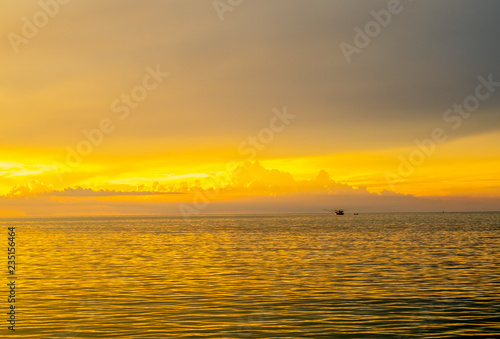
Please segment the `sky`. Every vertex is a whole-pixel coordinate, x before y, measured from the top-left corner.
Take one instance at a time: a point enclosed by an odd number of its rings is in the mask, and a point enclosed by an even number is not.
[[[78,215],[181,214],[187,217],[207,213],[255,213],[322,212],[324,208],[341,208],[355,212],[424,211],[500,211],[500,46],[498,42],[500,5],[499,1],[431,0],[350,1],[302,0],[216,0],[124,1],[30,0],[1,4],[0,49],[0,217]]]

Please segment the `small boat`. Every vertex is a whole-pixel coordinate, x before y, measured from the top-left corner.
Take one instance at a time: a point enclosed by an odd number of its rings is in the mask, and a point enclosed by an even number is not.
[[[325,209],[325,211],[327,211],[331,213],[334,213],[336,215],[344,215],[344,211],[343,209],[333,210],[329,209]]]
[[[358,213],[353,213],[353,215],[358,215]]]

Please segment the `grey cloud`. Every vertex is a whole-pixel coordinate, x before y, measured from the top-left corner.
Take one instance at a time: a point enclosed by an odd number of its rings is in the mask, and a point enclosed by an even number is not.
[[[308,140],[303,152],[329,153],[339,144],[344,149],[364,149],[411,144],[414,138],[423,136],[442,123],[442,113],[453,104],[461,101],[474,90],[479,75],[493,74],[500,80],[500,47],[498,43],[500,2],[493,0],[401,1],[405,9],[348,65],[339,47],[340,42],[352,43],[355,25],[362,27],[373,18],[369,11],[386,9],[388,1],[258,0],[244,2],[220,21],[210,1],[181,1],[126,1],[71,3],[51,24],[26,52],[44,56],[35,68],[25,57],[5,61],[11,70],[4,79],[24,88],[41,86],[104,71],[114,75],[94,88],[96,97],[102,96],[102,112],[94,111],[83,114],[72,125],[67,112],[58,117],[63,123],[51,120],[49,126],[61,126],[61,134],[81,129],[87,118],[89,126],[99,115],[106,114],[110,102],[116,95],[134,85],[146,65],[159,63],[172,74],[170,80],[141,106],[141,119],[134,119],[133,128],[124,127],[120,136],[129,140],[146,136],[173,142],[214,137],[230,132],[236,145],[249,134],[262,127],[273,107],[287,105],[301,116],[284,138],[290,147],[300,147]],[[449,137],[459,137],[499,129],[500,119],[496,109],[500,103],[500,96],[494,94],[474,115],[472,122]],[[28,141],[39,124],[23,126],[25,133],[20,135]],[[34,72],[46,72],[46,83],[30,79]],[[61,63],[45,66],[43,60],[60,59]],[[53,133],[50,128],[37,132],[37,138],[43,138],[43,133]],[[91,93],[78,93],[83,98]],[[130,71],[121,73],[121,66]],[[314,133],[314,138],[303,137]]]

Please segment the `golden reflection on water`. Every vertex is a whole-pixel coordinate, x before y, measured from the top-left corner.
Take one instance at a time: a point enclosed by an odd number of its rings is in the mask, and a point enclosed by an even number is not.
[[[500,242],[500,213],[458,214],[375,214],[335,216],[329,215],[257,216],[228,216],[191,218],[187,224],[183,218],[92,218],[3,220],[4,228],[16,225],[18,241],[17,331],[14,335],[1,328],[2,335],[21,338],[299,338],[451,338],[460,334],[493,336],[500,335],[498,327],[500,291],[498,265]]]

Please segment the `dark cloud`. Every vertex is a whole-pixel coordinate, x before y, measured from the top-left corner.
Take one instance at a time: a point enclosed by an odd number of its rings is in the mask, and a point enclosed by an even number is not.
[[[365,149],[408,145],[441,124],[444,111],[473,92],[479,76],[493,74],[495,79],[500,79],[500,47],[498,43],[500,2],[493,0],[401,1],[403,9],[359,55],[353,55],[353,63],[347,63],[339,46],[342,42],[353,43],[355,25],[363,28],[367,22],[374,20],[370,12],[386,9],[389,1],[257,0],[243,2],[220,21],[211,1],[123,1],[70,3],[24,50],[22,55],[5,59],[6,71],[1,82],[14,90],[40,90],[75,80],[96,84],[85,91],[75,88],[73,102],[87,102],[91,96],[99,109],[61,108],[55,116],[19,123],[20,133],[3,134],[18,143],[48,139],[55,131],[71,140],[71,136],[109,112],[109,103],[118,95],[136,85],[146,65],[159,64],[172,75],[166,83],[140,107],[140,117],[124,125],[116,137],[129,140],[147,137],[177,144],[187,140],[196,142],[223,135],[236,145],[249,134],[265,126],[272,108],[286,105],[301,117],[283,137],[290,148],[301,148],[303,153],[330,153],[340,144],[343,149]],[[500,122],[496,108],[500,103],[500,96],[496,94],[481,105],[468,124],[449,137],[460,137],[498,129]],[[55,114],[44,111],[42,102],[37,116]],[[37,63],[30,62],[30,54],[36,57]]]

